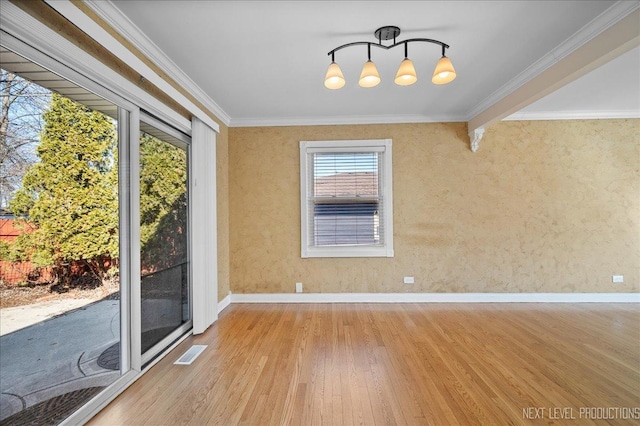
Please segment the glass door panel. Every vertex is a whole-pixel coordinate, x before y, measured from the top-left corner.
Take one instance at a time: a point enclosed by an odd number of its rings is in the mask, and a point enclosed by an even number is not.
[[[118,106],[5,48],[0,48],[0,90],[2,97],[2,112],[0,121],[0,424],[58,424],[121,377],[123,372],[120,344],[121,294],[119,270],[120,216],[118,157]]]
[[[149,117],[141,123],[140,148],[140,177],[141,293],[141,340],[143,363],[147,362],[169,345],[191,327],[189,243],[188,151],[187,137]]]

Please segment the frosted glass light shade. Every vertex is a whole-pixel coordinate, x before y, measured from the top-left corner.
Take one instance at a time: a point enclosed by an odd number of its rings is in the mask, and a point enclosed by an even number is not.
[[[373,87],[380,83],[380,77],[375,64],[369,60],[364,65],[360,77],[359,81],[359,85],[366,88]]]
[[[417,81],[417,77],[415,69],[413,63],[409,58],[405,58],[401,63],[396,75],[394,82],[398,85],[406,86],[414,83]]]
[[[345,80],[342,72],[338,64],[333,61],[328,68],[325,78],[324,85],[329,89],[333,90],[342,88],[345,84]]]
[[[452,81],[456,78],[456,73],[454,68],[449,58],[443,55],[437,64],[431,81],[435,84],[446,84]]]

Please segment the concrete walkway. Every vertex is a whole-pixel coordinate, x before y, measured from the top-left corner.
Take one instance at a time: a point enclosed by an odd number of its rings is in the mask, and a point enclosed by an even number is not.
[[[14,318],[6,327],[16,327],[15,331],[0,336],[0,420],[38,403],[72,391],[89,387],[107,386],[120,376],[119,371],[102,368],[97,363],[97,359],[105,350],[119,341],[120,332],[119,315],[120,300],[105,300],[86,305],[79,308],[25,327],[19,318]],[[47,303],[47,308],[37,315],[48,315],[56,312],[56,304]],[[26,316],[30,309],[26,307],[22,311]],[[21,311],[11,311],[16,314]]]
[[[0,336],[11,333],[18,330],[41,322],[54,317],[67,313],[67,312],[93,303],[94,299],[66,299],[64,300],[56,300],[9,308],[0,309]]]

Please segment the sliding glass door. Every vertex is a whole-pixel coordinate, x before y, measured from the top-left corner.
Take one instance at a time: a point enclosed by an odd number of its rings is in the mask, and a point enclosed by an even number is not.
[[[142,115],[139,151],[140,175],[140,219],[141,309],[141,344],[143,365],[149,361],[192,327],[191,302],[189,239],[189,196],[188,185],[189,165],[188,161],[189,137],[149,116]]]
[[[92,91],[6,47],[0,46],[0,227],[0,424],[55,425],[73,416],[93,402],[104,400],[141,368],[192,328],[190,268],[189,157],[190,137],[152,117],[140,112],[139,137],[132,138],[138,123],[137,109],[108,91]],[[139,210],[139,226],[130,222],[135,210]],[[139,196],[133,192],[131,179],[139,181]],[[130,156],[139,158],[138,168],[130,164]],[[131,261],[139,251],[140,264]],[[129,239],[140,232],[139,242]]]
[[[49,27],[11,2],[0,1],[3,18],[0,23],[0,410],[0,424],[82,424],[142,374],[145,369],[192,329],[191,203],[190,180],[191,122],[154,98]],[[214,201],[202,209],[201,230],[215,224],[215,179],[209,188],[204,178],[206,191],[196,196],[198,201]],[[215,158],[193,169],[199,174],[209,170],[215,178]],[[203,262],[215,270],[215,255]],[[142,108],[160,117],[162,121],[146,113]],[[215,243],[215,233],[206,240]]]
[[[127,258],[126,237],[123,233],[122,202],[128,194],[119,159],[127,147],[126,122],[128,112],[112,101],[66,78],[5,47],[0,47],[0,92],[2,103],[0,118],[0,423],[46,425],[59,423],[116,382],[129,370],[128,335],[123,326],[127,320],[128,282],[121,280],[122,260]]]

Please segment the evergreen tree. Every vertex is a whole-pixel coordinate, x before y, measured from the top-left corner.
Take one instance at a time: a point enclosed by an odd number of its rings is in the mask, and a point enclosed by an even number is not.
[[[141,255],[141,265],[143,269],[149,272],[176,265],[186,261],[187,255],[187,160],[185,151],[166,142],[160,140],[144,132],[140,139],[140,177]]]
[[[118,258],[118,219],[117,140],[114,122],[102,113],[90,109],[58,94],[53,94],[49,108],[43,115],[45,123],[37,150],[39,161],[28,170],[10,206],[11,212],[23,218],[22,225],[25,230],[16,241],[15,245],[22,258],[31,260],[36,266],[53,266],[59,282],[66,285],[70,283],[73,268],[81,268],[101,279]]]

